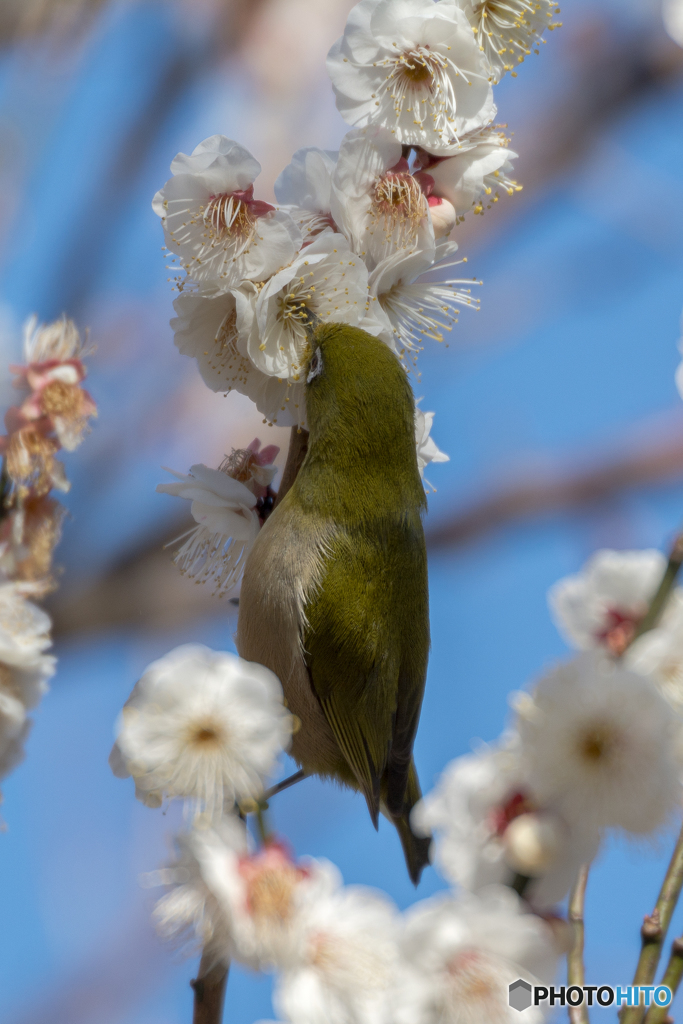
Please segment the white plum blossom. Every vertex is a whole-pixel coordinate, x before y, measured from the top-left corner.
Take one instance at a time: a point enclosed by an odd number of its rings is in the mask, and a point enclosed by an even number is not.
[[[670,601],[662,620],[656,627],[646,632],[631,644],[624,655],[624,664],[633,670],[649,677],[679,716],[683,716],[683,601],[674,599]]]
[[[667,558],[658,550],[616,551],[605,549],[597,552],[588,560],[579,573],[563,578],[551,587],[548,593],[548,600],[552,616],[559,630],[568,642],[579,649],[603,649],[620,656],[630,643],[664,574]],[[664,616],[670,614],[681,597],[677,589]]]
[[[262,168],[244,147],[222,135],[214,135],[200,143],[190,155],[179,153],[171,164],[172,177],[154,197],[153,208],[162,220],[168,248],[179,256],[184,270],[195,280],[207,286],[227,288],[240,284],[242,280],[263,281],[292,260],[301,243],[300,232],[288,214],[253,198],[253,183]]]
[[[432,194],[445,199],[454,207],[457,217],[461,219],[469,212],[480,214],[484,212],[484,202],[488,208],[500,198],[500,189],[510,195],[522,188],[511,176],[512,162],[518,155],[508,148],[509,139],[497,126],[487,126],[463,137],[446,152],[434,155],[421,151],[420,156],[421,168],[433,179]]]
[[[475,33],[475,37],[481,49],[485,54],[492,68],[494,82],[498,82],[508,70],[515,76],[514,68],[542,41],[541,36],[546,28],[550,30],[561,26],[552,20],[553,15],[560,12],[554,0],[466,0],[463,6]]]
[[[3,694],[7,694],[19,700],[26,709],[30,710],[36,707],[42,698],[49,690],[48,681],[54,674],[56,670],[56,658],[51,655],[40,655],[32,665],[23,667],[8,664],[0,661],[0,701]]]
[[[322,889],[302,903],[299,920],[301,937],[290,962],[280,968],[273,997],[274,1008],[283,1018],[299,1024],[319,1024],[323,1021],[333,1024],[393,1024],[389,1000],[397,979],[398,957],[397,935],[399,922],[395,907],[384,894],[361,886],[342,887],[340,878],[338,886]]]
[[[551,908],[565,896],[575,881],[582,863],[592,860],[597,850],[598,836],[596,830],[572,829],[553,810],[536,803],[526,781],[520,760],[518,739],[510,734],[498,746],[483,746],[474,753],[459,757],[448,765],[434,790],[427,794],[414,808],[411,819],[414,828],[421,834],[434,836],[432,847],[436,865],[450,882],[473,892],[480,892],[493,884],[510,885],[517,873],[533,878],[525,890],[525,898],[537,909]],[[552,835],[551,848],[545,842],[542,863],[530,863],[528,840],[524,853],[524,871],[520,859],[520,836],[513,837],[511,831],[518,832],[521,819]]]
[[[224,836],[219,829],[201,829],[193,832],[192,849],[202,881],[198,886],[194,869],[191,873],[191,890],[183,895],[178,914],[179,923],[205,920],[204,894],[208,891],[222,914],[223,932],[229,934],[230,957],[256,970],[277,971],[274,1004],[283,1017],[301,1024],[316,1024],[320,1021],[392,1024],[384,1012],[397,961],[397,913],[386,896],[362,887],[344,887],[338,870],[330,862],[308,858],[297,863],[283,844],[270,839],[259,851],[248,851]]]
[[[290,266],[273,276],[261,289],[257,300],[255,313],[258,330],[251,333],[248,345],[249,356],[256,366],[268,375],[298,383],[303,380],[312,353],[307,326],[316,316],[324,323],[343,323],[358,327],[367,314],[367,271],[361,259],[352,253],[345,238],[338,233],[326,232],[319,236],[297,256]]]
[[[13,724],[8,721],[0,725],[0,780],[10,774],[25,759],[25,743],[33,723],[31,719],[25,718],[22,726],[15,729]],[[2,801],[2,794],[0,790],[0,804]]]
[[[240,288],[209,296],[186,290],[173,302],[178,316],[170,321],[175,333],[175,342],[180,352],[196,359],[204,382],[214,391],[227,393],[234,390],[250,398],[268,422],[277,422],[282,426],[301,425],[305,424],[305,404],[302,385],[265,373],[254,364],[248,353],[259,350],[259,331],[255,313],[258,290],[251,282],[244,282]]]
[[[425,337],[441,343],[457,321],[461,305],[479,309],[479,301],[471,296],[472,279],[455,278],[433,281],[422,280],[426,273],[445,269],[464,260],[454,261],[450,258],[457,248],[455,243],[440,242],[435,249],[406,251],[399,250],[381,261],[371,273],[369,278],[370,310],[377,319],[385,319],[394,340],[392,346],[402,357],[406,350],[415,353],[421,351]]]
[[[341,884],[339,873],[329,862],[308,858],[302,862],[295,861],[287,847],[276,840],[270,838],[261,849],[254,851],[240,851],[217,831],[209,829],[198,833],[194,844],[203,880],[217,899],[232,938],[234,959],[254,969],[262,970],[282,969],[298,962],[306,939],[305,907],[337,891]]]
[[[545,1019],[545,1009],[532,1006],[520,1012],[509,1005],[508,986],[520,978],[532,985],[552,981],[558,957],[551,928],[538,917],[524,912],[515,892],[495,886],[480,897],[440,895],[418,903],[406,912],[401,946],[402,961],[394,997],[392,1021],[396,1024],[481,1024],[485,1021],[500,1024],[537,1024]]]
[[[241,853],[215,833],[203,832],[197,852],[203,878],[218,900],[232,937],[234,958],[253,969],[270,970],[288,965],[295,958],[303,940],[301,908],[307,901],[318,899],[321,893],[337,887],[339,883],[337,870],[325,862],[312,860],[298,864],[284,845],[271,840],[259,851]]]
[[[290,163],[282,172],[275,183],[274,190],[280,208],[288,212],[301,231],[305,245],[324,230],[338,230],[332,217],[331,204],[332,177],[337,163],[338,153],[314,148],[297,150]]]
[[[178,857],[169,867],[154,873],[145,882],[168,885],[170,890],[155,905],[153,917],[158,933],[162,938],[186,949],[191,954],[201,951],[209,967],[222,963],[228,963],[234,955],[234,944],[229,921],[211,888],[207,884],[198,855],[203,855],[207,843],[219,844],[239,856],[247,854],[247,834],[245,824],[235,816],[226,814],[214,829],[191,830],[176,837]]]
[[[191,500],[191,514],[198,525],[176,540],[185,540],[173,558],[181,572],[202,582],[211,581],[216,587],[215,593],[222,595],[234,587],[238,582],[248,555],[260,529],[260,519],[256,509],[257,497],[245,484],[235,479],[224,469],[215,470],[198,463],[190,468],[190,473],[186,475],[167,469],[178,481],[157,485],[156,491]]]
[[[51,645],[50,635],[51,621],[47,614],[27,599],[26,594],[36,592],[36,586],[29,584],[10,581],[0,584],[0,778],[7,776],[24,758],[24,744],[32,724],[26,712],[36,706],[48,689],[48,681],[55,672],[56,658],[43,652]]]
[[[417,453],[418,469],[427,489],[436,490],[429,481],[424,478],[424,471],[427,465],[433,462],[437,463],[450,461],[450,457],[439,449],[431,437],[430,434],[435,412],[423,412],[416,403],[415,410],[415,434]]]
[[[592,830],[613,827],[641,836],[664,826],[680,804],[681,792],[679,750],[680,725],[672,709],[648,679],[621,666],[599,652],[589,652],[553,669],[538,684],[532,694],[518,702],[518,728],[521,742],[520,755],[526,783],[540,805],[551,804],[572,828]]]
[[[400,144],[422,146],[437,151],[442,146],[448,146],[462,134],[488,124],[495,115],[489,65],[476,42],[466,15],[453,0],[362,0],[350,12],[344,34],[329,51],[327,65],[340,113],[349,124],[358,127],[379,125],[391,131]]]
[[[235,803],[260,796],[265,779],[273,769],[280,753],[288,746],[293,720],[283,706],[281,687],[276,677],[265,667],[245,661],[232,654],[213,651],[201,645],[187,643],[149,665],[135,687],[118,720],[116,742],[110,763],[118,776],[133,775],[139,796],[150,795],[152,804],[177,797],[186,801],[196,815],[214,819]]]
[[[350,131],[342,142],[332,182],[331,207],[334,219],[356,253],[363,257],[370,270],[384,258],[401,249],[434,249],[434,235],[424,178],[411,174],[407,160],[402,157],[402,148],[392,133],[378,126]]]
[[[52,643],[50,636],[51,621],[48,615],[24,596],[30,586],[14,582],[0,583],[0,663],[18,668],[31,669],[43,663],[42,654]]]

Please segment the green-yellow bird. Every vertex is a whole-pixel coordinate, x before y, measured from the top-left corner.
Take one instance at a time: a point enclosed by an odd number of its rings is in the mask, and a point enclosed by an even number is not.
[[[427,566],[422,520],[426,499],[417,464],[414,427],[414,398],[405,372],[389,347],[363,331],[346,325],[324,325],[312,332],[312,354],[306,387],[306,410],[310,434],[307,453],[295,482],[262,528],[247,561],[241,592],[237,644],[241,657],[268,666],[280,679],[288,706],[302,724],[292,741],[291,755],[306,773],[336,780],[364,794],[375,828],[381,809],[398,829],[411,879],[416,885],[428,858],[429,840],[412,834],[408,815],[421,794],[412,754],[423,697],[429,646]]]

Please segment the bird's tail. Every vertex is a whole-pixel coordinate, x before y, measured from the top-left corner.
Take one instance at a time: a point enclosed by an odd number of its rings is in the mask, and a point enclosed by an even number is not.
[[[414,764],[411,764],[402,810],[400,815],[387,814],[390,819],[396,827],[402,846],[409,875],[414,885],[418,886],[423,868],[430,862],[429,853],[431,842],[431,836],[424,837],[415,835],[410,826],[410,813],[413,807],[421,798],[421,792],[416,770]]]

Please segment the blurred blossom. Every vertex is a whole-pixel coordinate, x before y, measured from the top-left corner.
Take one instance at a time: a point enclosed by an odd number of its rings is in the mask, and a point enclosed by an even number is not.
[[[14,386],[27,394],[21,404],[10,408],[4,416],[8,434],[0,440],[0,450],[5,458],[7,471],[23,497],[30,491],[36,497],[47,494],[52,487],[66,492],[70,487],[62,463],[54,458],[61,447],[71,452],[78,447],[89,429],[88,419],[97,416],[97,408],[90,395],[80,386],[87,373],[82,359],[87,353],[75,324],[65,317],[49,325],[38,325],[37,317],[31,317],[25,325],[24,350],[26,365],[11,368],[16,375]]]
[[[550,927],[540,919],[524,911],[521,902],[511,890],[493,887],[479,897],[464,895],[456,898],[443,894],[416,904],[407,911],[401,945],[403,958],[395,992],[392,1021],[396,1024],[481,1024],[485,1021],[514,1024],[519,1021],[535,1024],[544,1020],[547,1010],[533,1006],[521,1012],[509,1006],[508,986],[521,978],[532,984],[553,981],[558,955]]]
[[[51,620],[42,610],[26,599],[26,594],[41,592],[41,588],[27,583],[5,582],[0,585],[0,779],[14,769],[24,756],[23,746],[31,725],[26,713],[36,706],[48,689],[47,681],[54,675],[56,662],[53,656],[43,653],[51,644],[50,634]]]
[[[605,550],[597,551],[586,563],[579,573],[563,578],[551,587],[548,593],[548,600],[553,618],[559,630],[568,642],[579,649],[603,649],[620,656],[630,643],[662,579],[667,562],[665,556],[657,550],[631,551]],[[681,601],[681,591],[677,590],[665,613],[665,617],[674,613],[674,606]]]
[[[280,683],[269,670],[228,653],[217,653],[201,645],[189,644],[175,649],[147,667],[126,703],[117,726],[117,739],[109,762],[118,777],[134,776],[138,798],[154,807],[165,799],[183,798],[197,817],[203,813],[211,820],[241,800],[258,797],[281,752],[288,746],[293,720],[283,706]]]
[[[289,215],[253,197],[253,182],[260,172],[260,166],[247,150],[232,140],[220,135],[214,135],[200,143],[190,155],[179,153],[171,164],[172,177],[154,197],[153,208],[161,219],[169,249],[179,255],[183,269],[195,280],[210,288],[227,288],[244,280],[263,281],[291,260],[301,243],[301,236]]]
[[[35,604],[27,600],[25,595],[35,592],[35,588],[28,584],[5,582],[0,585],[0,662],[23,669],[30,669],[40,662],[44,652],[51,644],[50,634],[51,622],[49,616]]]
[[[518,725],[521,742],[520,756],[525,781],[540,804],[551,803],[572,828],[587,832],[612,826],[640,836],[666,825],[681,803],[679,746],[681,725],[671,708],[647,678],[622,668],[600,653],[586,653],[554,669],[541,680],[531,695],[518,703]]]
[[[43,581],[47,590],[54,585],[50,575],[54,550],[61,537],[61,530],[66,511],[56,500],[48,495],[34,495],[28,494],[19,504],[8,510],[0,525],[0,571],[10,578],[28,581]]]
[[[629,647],[624,658],[625,665],[634,670],[649,677],[679,716],[683,716],[683,601],[678,598],[671,601],[660,624],[642,635]]]
[[[167,868],[148,876],[150,884],[157,882],[170,886],[169,892],[158,901],[154,910],[154,922],[161,937],[183,948],[190,955],[201,952],[210,967],[221,962],[227,964],[234,955],[234,944],[228,920],[212,889],[207,884],[199,857],[206,858],[206,848],[213,842],[241,857],[247,850],[247,834],[245,825],[236,816],[224,816],[213,830],[194,830],[177,836],[178,859]]]
[[[662,15],[666,31],[672,40],[680,46],[683,46],[683,0],[662,0]]]
[[[197,849],[203,877],[218,901],[230,931],[234,957],[254,969],[271,969],[289,962],[302,939],[299,913],[303,901],[318,898],[321,891],[337,884],[337,877],[326,864],[316,861],[297,863],[284,845],[271,839],[262,849],[252,852],[240,851],[232,844],[226,843],[220,833],[204,830],[197,836]]]
[[[410,0],[398,5],[389,0],[362,0],[351,10],[344,34],[330,50],[327,65],[340,113],[349,124],[360,127],[379,125],[390,130],[401,144],[424,146],[435,151],[454,142],[459,134],[483,126],[495,115],[489,65],[476,43],[466,16],[453,1]]]
[[[302,904],[300,915],[301,940],[291,951],[291,961],[283,965],[277,978],[273,999],[274,1007],[282,1018],[296,1024],[319,1024],[324,1021],[334,1024],[394,1024],[389,1001],[397,981],[398,959],[397,937],[399,921],[395,907],[384,894],[361,886],[342,887],[340,878],[338,884],[330,886]],[[330,865],[329,874],[338,874]]]
[[[530,878],[524,897],[538,910],[550,908],[563,899],[575,881],[581,864],[592,859],[598,848],[598,833],[581,827],[572,829],[552,808],[546,808],[535,799],[524,773],[518,737],[505,736],[498,746],[485,746],[476,752],[456,759],[448,765],[434,790],[426,795],[413,811],[411,821],[422,834],[434,834],[433,848],[436,865],[451,882],[474,892],[480,892],[491,884],[510,885],[518,872]],[[523,819],[543,829],[545,849],[539,851],[540,844],[536,838],[535,850],[530,849],[529,837],[520,836],[518,822]],[[550,847],[546,837],[552,835]]]

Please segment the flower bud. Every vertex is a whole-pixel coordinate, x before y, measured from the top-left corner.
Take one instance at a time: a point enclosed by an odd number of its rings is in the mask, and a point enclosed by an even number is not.
[[[428,199],[435,240],[436,239],[444,238],[448,236],[454,227],[456,222],[456,211],[452,204],[446,199],[432,195]]]
[[[551,816],[534,813],[525,813],[514,819],[506,829],[503,838],[506,860],[512,869],[528,877],[536,877],[544,874],[554,863],[559,853],[563,838],[563,830],[559,821]]]

